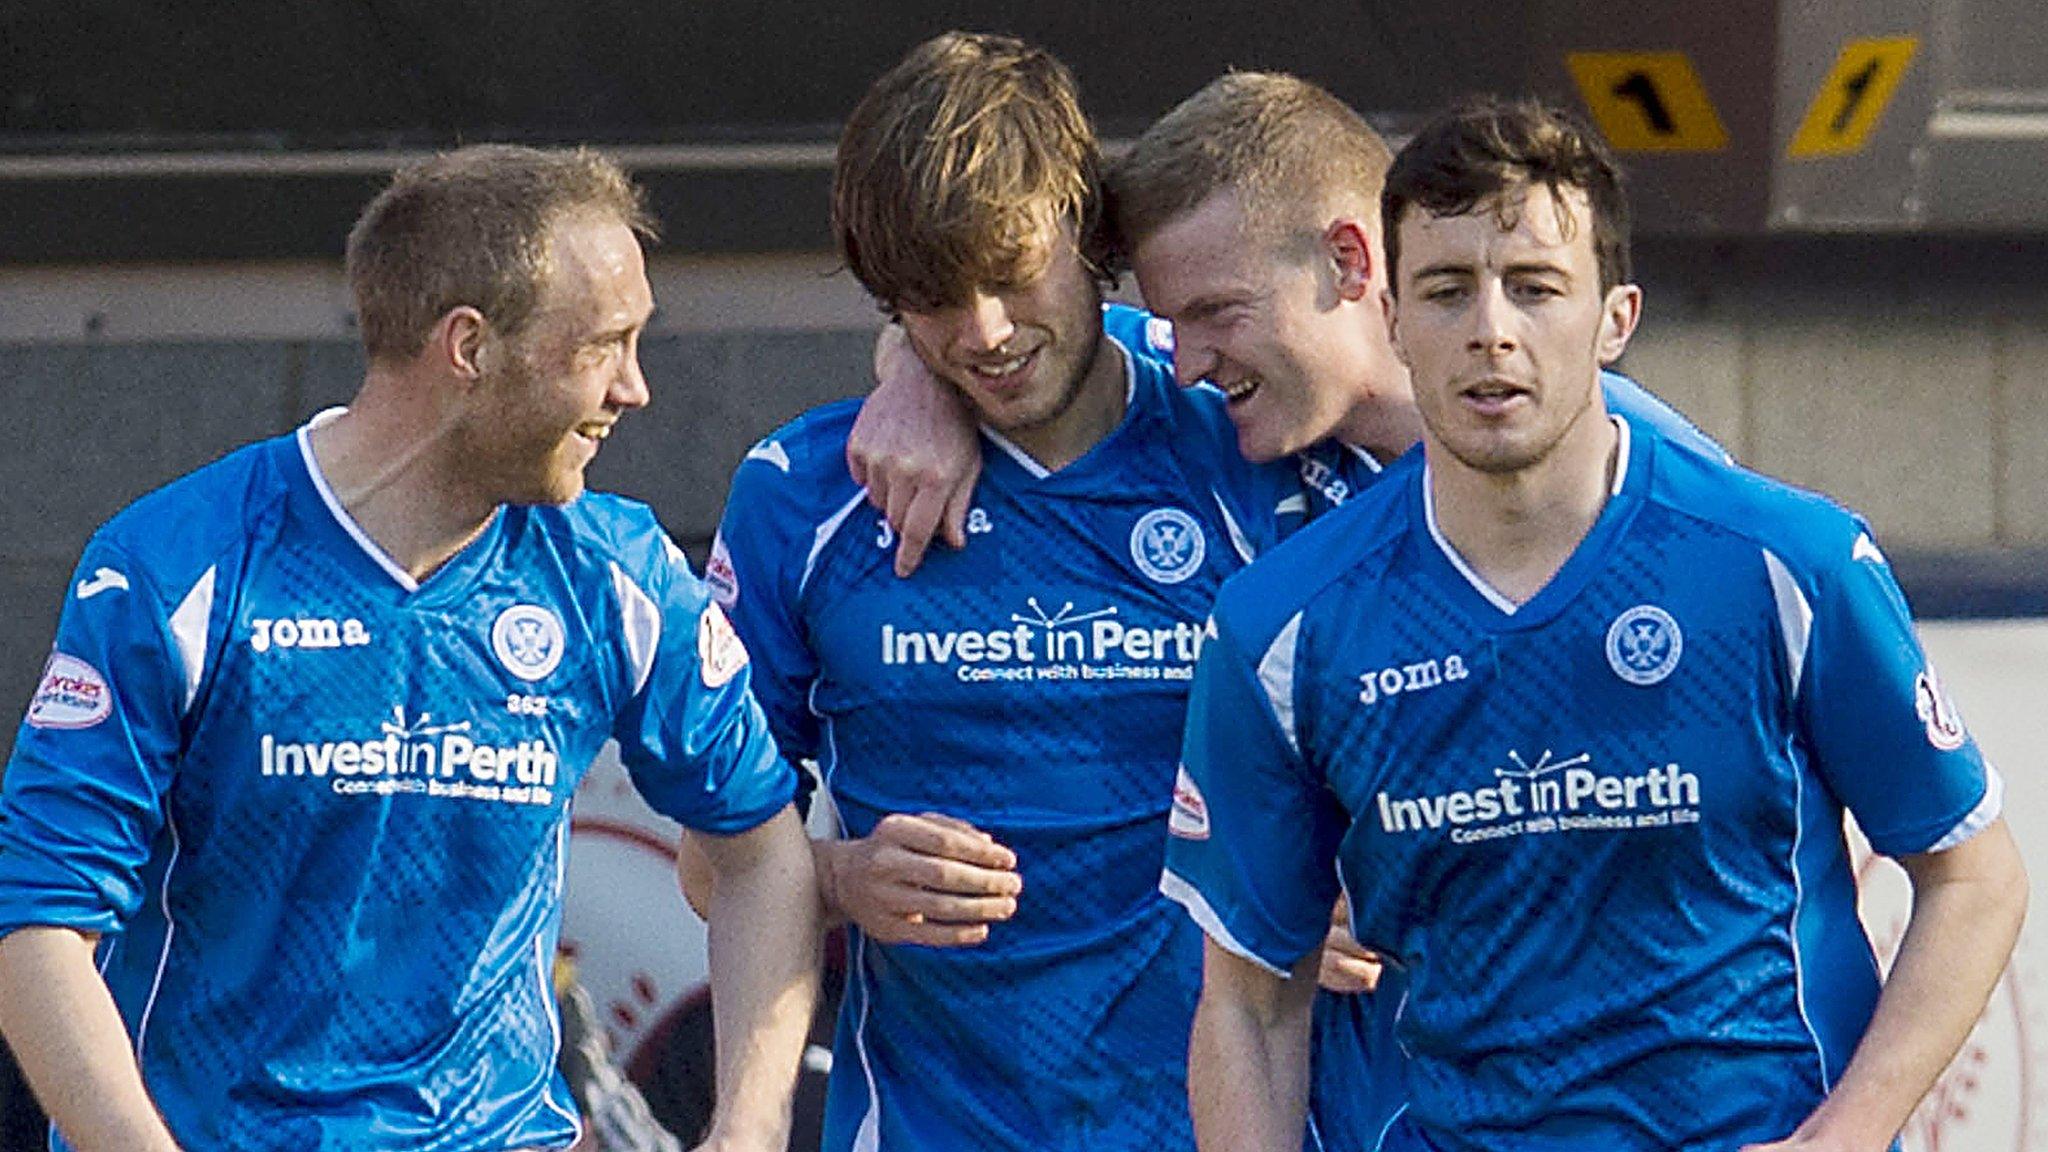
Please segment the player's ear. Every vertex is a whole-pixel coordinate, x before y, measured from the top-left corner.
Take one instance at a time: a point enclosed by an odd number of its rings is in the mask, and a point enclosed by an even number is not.
[[[1639,286],[1632,284],[1621,284],[1608,289],[1604,300],[1601,323],[1597,338],[1596,351],[1599,362],[1603,365],[1613,364],[1620,359],[1641,318],[1644,294]]]
[[[1322,237],[1325,248],[1335,267],[1335,284],[1340,296],[1349,301],[1369,300],[1374,270],[1372,250],[1366,225],[1354,217],[1339,217],[1327,226]]]
[[[425,353],[447,371],[461,379],[472,382],[483,377],[491,331],[489,322],[478,309],[465,305],[450,309],[435,325]]]

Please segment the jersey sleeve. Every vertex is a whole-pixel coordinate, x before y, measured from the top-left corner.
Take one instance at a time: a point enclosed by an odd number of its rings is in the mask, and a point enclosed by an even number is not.
[[[1324,938],[1338,890],[1334,861],[1344,825],[1328,790],[1301,756],[1293,726],[1293,651],[1299,616],[1255,659],[1241,648],[1225,622],[1214,617],[1196,669],[1171,816],[1162,893],[1183,905],[1217,945],[1283,976]]]
[[[786,470],[788,455],[773,439],[752,451],[736,472],[709,563],[712,588],[756,660],[755,688],[780,748],[791,760],[816,759],[820,737],[819,725],[808,704],[810,688],[819,671],[799,616],[798,602],[812,528],[790,491],[797,481]]]
[[[688,827],[713,834],[734,834],[759,825],[791,802],[796,786],[796,772],[778,756],[766,719],[751,690],[750,654],[702,582],[692,575],[680,550],[655,526],[660,542],[639,573],[617,575],[629,662],[637,681],[613,728],[623,762],[640,793],[654,809]]]
[[[146,572],[119,548],[97,537],[88,547],[68,589],[54,645],[19,732],[0,790],[0,935],[28,925],[64,926],[102,934],[115,933],[144,900],[141,875],[165,822],[165,807],[181,742],[183,714],[197,686],[187,668],[199,668],[213,591],[211,578],[189,593],[206,601],[195,611],[180,612],[161,597]]]
[[[1968,734],[1917,639],[1908,606],[1879,550],[1864,530],[1835,566],[1816,582],[1800,692],[1799,715],[1822,776],[1850,810],[1878,852],[1895,856],[1938,850],[1960,844],[1999,815],[2001,795],[1998,778]],[[1789,631],[1801,627],[1797,603],[1786,622]],[[1781,593],[1781,619],[1788,608]]]

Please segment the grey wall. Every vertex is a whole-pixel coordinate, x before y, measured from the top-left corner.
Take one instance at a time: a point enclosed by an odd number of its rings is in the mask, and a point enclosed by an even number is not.
[[[1767,243],[1658,242],[1638,249],[1638,271],[1648,296],[1647,318],[1624,366],[1758,468],[1827,492],[1867,513],[1893,556],[1933,556],[1931,571],[1957,570],[1956,559],[2004,556],[2003,574],[2048,588],[2048,372],[2048,242],[1833,239]],[[92,528],[137,495],[248,441],[282,432],[352,392],[361,371],[332,269],[305,278],[274,269],[208,287],[192,273],[117,271],[110,281],[0,269],[0,409],[10,449],[0,461],[0,713],[0,751],[11,746],[14,722],[40,670],[73,561]],[[656,401],[628,420],[593,467],[594,484],[646,498],[698,558],[715,525],[728,476],[752,441],[805,408],[864,388],[874,313],[822,257],[786,263],[663,261],[654,274],[664,313],[644,353]],[[208,327],[263,333],[250,340],[198,339]],[[170,292],[136,294],[151,280],[176,285]]]

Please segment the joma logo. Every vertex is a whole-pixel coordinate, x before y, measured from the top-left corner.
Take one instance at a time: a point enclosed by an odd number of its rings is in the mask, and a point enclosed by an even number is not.
[[[1446,682],[1462,681],[1470,675],[1461,655],[1453,654],[1440,659],[1436,658],[1369,671],[1359,676],[1360,685],[1359,702],[1368,705],[1375,704],[1382,698],[1434,688]]]
[[[251,619],[250,647],[258,653],[276,649],[329,649],[362,646],[371,643],[371,636],[360,620],[351,618],[340,621],[323,618],[270,619]]]

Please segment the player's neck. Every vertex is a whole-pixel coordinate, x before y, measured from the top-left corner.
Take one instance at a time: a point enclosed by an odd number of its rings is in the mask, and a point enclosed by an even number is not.
[[[1123,418],[1128,402],[1127,366],[1122,349],[1105,335],[1099,339],[1095,355],[1071,403],[1057,415],[1039,425],[1006,434],[1008,439],[1049,472],[1058,471],[1078,460],[1111,433]]]
[[[314,458],[329,489],[360,530],[400,568],[419,581],[432,574],[482,533],[497,510],[496,503],[471,490],[458,461],[449,460],[447,430],[432,414],[399,399],[406,390],[379,384],[374,374],[348,411],[315,427],[309,432]]]
[[[1354,402],[1334,433],[1344,443],[1369,453],[1382,465],[1404,454],[1423,438],[1424,427],[1414,402],[1408,369],[1389,353],[1374,359]]]
[[[1437,528],[1463,561],[1494,590],[1517,605],[1533,599],[1561,569],[1597,521],[1610,496],[1622,446],[1617,429],[1600,405],[1591,405],[1548,455],[1530,467],[1507,473],[1481,471],[1459,462],[1432,439],[1427,449],[1429,483]]]

